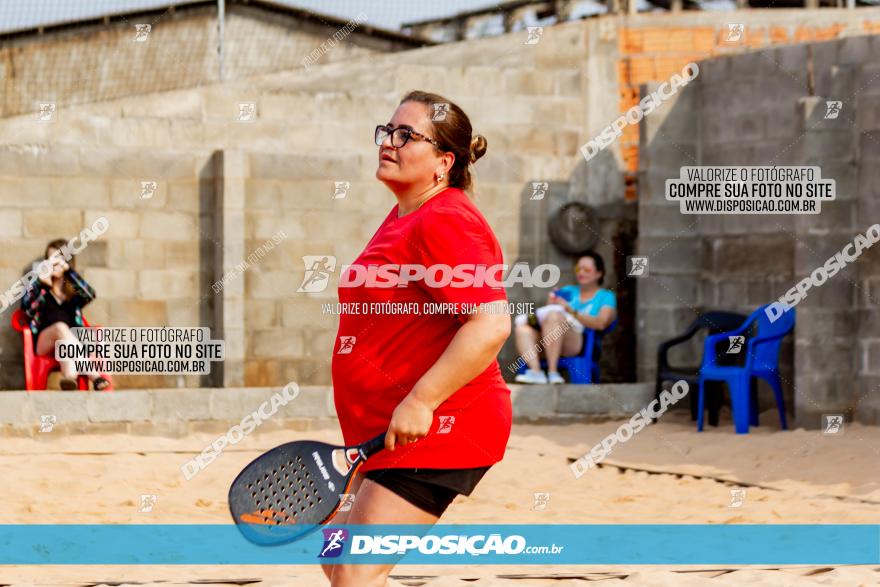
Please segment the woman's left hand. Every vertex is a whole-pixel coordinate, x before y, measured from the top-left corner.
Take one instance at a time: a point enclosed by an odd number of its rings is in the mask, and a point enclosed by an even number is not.
[[[426,436],[430,430],[433,420],[433,409],[426,403],[410,393],[398,404],[393,413],[385,438],[385,445],[387,449],[393,451],[396,445],[404,446]]]

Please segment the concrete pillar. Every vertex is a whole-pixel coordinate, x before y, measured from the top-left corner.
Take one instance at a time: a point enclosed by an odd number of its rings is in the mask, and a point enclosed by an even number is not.
[[[857,266],[851,264],[819,286],[813,286],[796,307],[794,374],[794,409],[796,426],[815,429],[821,426],[822,414],[841,413],[851,420],[857,389],[857,366],[852,353],[858,345],[858,331],[854,301]],[[846,189],[846,184],[837,178],[836,201],[822,203],[820,215],[801,215],[796,220],[794,258],[794,284],[809,275],[853,239],[855,234],[872,223],[865,219],[855,222],[856,194]],[[800,165],[820,166],[824,176],[833,174],[835,162],[844,164],[857,158],[852,126],[843,118],[825,120],[826,97],[812,96],[801,99],[798,104],[798,121],[804,136],[792,153]]]
[[[248,160],[246,154],[240,151],[226,150],[216,153],[215,160],[216,199],[214,209],[215,247],[214,254],[215,280],[220,280],[226,272],[232,270],[245,261],[245,179],[248,175]],[[214,385],[226,387],[244,385],[245,335],[244,315],[245,279],[240,274],[237,278],[228,280],[214,297],[215,332],[212,338],[225,340],[226,360],[222,363],[214,363]]]

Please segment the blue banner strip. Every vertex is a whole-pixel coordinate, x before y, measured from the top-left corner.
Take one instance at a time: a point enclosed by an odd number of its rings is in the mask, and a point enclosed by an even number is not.
[[[210,525],[0,525],[0,564],[30,565],[45,564],[131,564],[146,565],[191,564],[196,565],[357,563],[398,562],[402,564],[502,564],[528,565],[591,564],[677,565],[692,564],[746,565],[755,564],[840,565],[880,563],[880,525],[457,525],[415,526],[411,525],[331,526],[318,527],[295,542],[279,546],[258,546],[246,541],[235,524]]]

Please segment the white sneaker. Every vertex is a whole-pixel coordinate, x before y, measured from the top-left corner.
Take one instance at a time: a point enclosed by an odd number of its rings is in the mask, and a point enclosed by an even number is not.
[[[557,372],[550,372],[548,376],[549,383],[554,384],[565,384],[565,379]]]
[[[536,384],[544,384],[548,383],[547,377],[543,371],[534,371],[528,368],[525,373],[516,375],[514,380],[519,383]]]

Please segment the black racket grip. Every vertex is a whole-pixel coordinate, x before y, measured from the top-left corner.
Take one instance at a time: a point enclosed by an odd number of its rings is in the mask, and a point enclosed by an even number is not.
[[[366,458],[368,458],[385,447],[385,431],[372,439],[360,445],[360,449]]]

